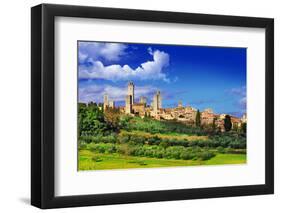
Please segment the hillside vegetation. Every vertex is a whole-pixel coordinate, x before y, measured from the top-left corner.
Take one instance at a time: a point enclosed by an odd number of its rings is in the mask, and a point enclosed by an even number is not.
[[[143,118],[139,117],[134,117],[121,114],[118,109],[109,109],[104,112],[102,108],[96,105],[87,106],[79,103],[78,125],[79,123],[79,160],[78,164],[79,170],[106,169],[139,168],[174,166],[204,165],[225,164],[246,163],[246,134],[239,131],[220,132],[215,129],[191,126],[175,121],[156,120],[148,117]]]

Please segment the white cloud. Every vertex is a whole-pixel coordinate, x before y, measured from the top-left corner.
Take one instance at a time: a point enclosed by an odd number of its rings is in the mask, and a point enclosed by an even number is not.
[[[79,67],[79,79],[102,79],[114,81],[123,80],[131,80],[135,79],[142,80],[158,80],[160,79],[169,82],[169,80],[163,70],[163,69],[169,65],[169,54],[162,51],[156,50],[152,52],[152,48],[148,48],[148,52],[153,56],[153,61],[148,61],[143,63],[135,69],[133,69],[128,65],[120,66],[122,65],[116,64],[105,66],[100,60],[96,60],[91,61],[92,66],[88,67],[82,66]]]
[[[82,102],[87,103],[92,101],[93,102],[103,102],[103,96],[106,92],[109,96],[110,100],[119,101],[125,101],[125,98],[127,94],[127,88],[126,86],[122,87],[107,85],[90,85],[90,86],[79,88],[79,102]],[[150,86],[136,86],[135,89],[135,100],[138,101],[141,96],[145,96],[150,99],[152,96],[157,90],[157,88]]]
[[[245,97],[247,96],[243,97],[239,100],[239,105],[240,103],[241,108],[245,110],[246,108],[247,102],[247,98]]]
[[[87,54],[83,54],[80,50],[79,52],[78,54],[79,60],[79,62],[82,62],[83,60],[83,62],[87,59],[88,55]]]
[[[148,48],[148,53],[151,55],[153,55],[153,52],[151,47]]]
[[[230,90],[230,94],[234,95],[239,98],[238,102],[234,102],[236,103],[234,104],[239,106],[241,111],[244,112],[245,112],[247,104],[246,87],[247,86],[241,86],[243,87],[233,88]]]
[[[83,63],[86,59],[94,60],[104,59],[108,61],[119,61],[121,57],[122,56],[126,54],[124,50],[128,47],[124,44],[118,43],[113,43],[93,42],[79,42],[79,62]]]
[[[243,87],[233,88],[231,89],[230,92],[231,93],[235,95],[242,96],[246,96],[246,86],[241,86]]]

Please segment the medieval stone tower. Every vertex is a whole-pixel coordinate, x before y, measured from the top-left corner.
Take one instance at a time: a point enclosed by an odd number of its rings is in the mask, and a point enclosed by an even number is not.
[[[131,114],[132,112],[132,100],[130,95],[126,95],[125,104],[125,113],[127,114]]]
[[[109,103],[108,95],[106,92],[104,95],[104,104],[103,102],[104,111],[107,107],[108,109]]]
[[[153,111],[156,112],[161,108],[162,108],[162,98],[160,92],[161,91],[156,91],[158,92],[154,95],[153,100]]]
[[[133,82],[129,82],[128,87],[128,91],[125,102],[125,113],[127,114],[131,114],[132,112],[132,106],[134,103],[134,86]]]
[[[132,104],[134,104],[134,86],[133,82],[129,82],[128,87],[128,95],[130,95],[132,99]]]

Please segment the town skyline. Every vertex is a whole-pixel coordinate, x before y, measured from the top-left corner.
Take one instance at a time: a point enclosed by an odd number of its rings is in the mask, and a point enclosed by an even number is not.
[[[246,112],[239,117],[239,116],[227,113],[219,113],[210,107],[207,107],[203,109],[200,109],[193,106],[187,102],[186,103],[180,99],[179,100],[175,100],[175,104],[171,106],[164,106],[163,103],[165,101],[160,90],[156,90],[151,93],[152,95],[151,97],[143,96],[135,96],[135,92],[138,89],[134,89],[134,94],[132,99],[133,99],[132,103],[145,103],[147,107],[149,107],[153,108],[153,104],[155,95],[157,94],[161,95],[161,107],[159,108],[166,109],[176,108],[179,107],[186,108],[190,107],[197,111],[198,110],[201,112],[208,110],[213,110],[211,111],[215,114],[227,114],[231,116],[241,118],[246,115]],[[117,108],[121,109],[125,107],[126,107],[126,96],[125,94],[124,99],[125,100],[116,102],[115,100],[111,98],[110,94],[104,92],[103,97],[103,101],[99,102],[90,101],[85,104],[89,104],[94,103],[103,105],[104,108],[108,107],[111,108]],[[131,81],[126,85],[127,87],[123,89],[125,90],[127,95],[128,94],[128,86],[129,84],[133,84],[134,88],[138,88],[134,85],[133,81]],[[106,106],[105,105],[105,96],[107,101]]]
[[[131,80],[127,85],[127,93],[125,97],[125,106],[115,106],[115,103],[106,92],[103,96],[104,98],[102,107],[104,112],[106,112],[111,109],[117,109],[122,114],[133,116],[138,116],[143,118],[148,117],[153,118],[157,120],[172,120],[184,123],[188,125],[196,125],[196,119],[199,115],[201,126],[213,126],[224,132],[224,127],[225,119],[228,115],[232,124],[232,128],[240,128],[243,123],[247,123],[247,117],[245,113],[242,117],[238,117],[224,113],[218,114],[213,111],[213,109],[209,108],[206,109],[201,112],[197,109],[191,106],[184,106],[180,100],[177,106],[172,108],[163,108],[162,103],[163,99],[160,91],[156,92],[153,97],[153,101],[149,104],[147,101],[147,97],[143,96],[137,102],[135,99],[135,86]]]

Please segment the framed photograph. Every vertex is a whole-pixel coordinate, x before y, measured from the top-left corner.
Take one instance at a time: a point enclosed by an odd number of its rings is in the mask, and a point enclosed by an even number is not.
[[[274,20],[270,18],[245,17],[107,8],[42,4],[31,8],[32,107],[31,172],[31,204],[40,208],[51,208],[98,205],[161,201],[248,195],[270,194],[274,191]]]

